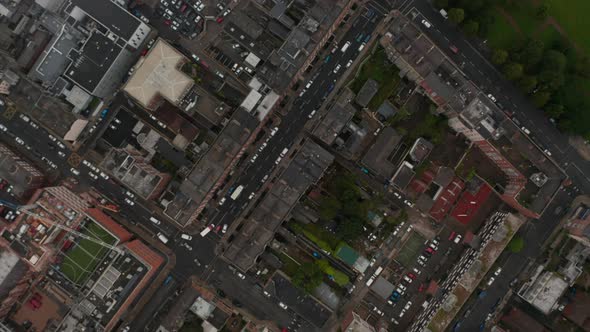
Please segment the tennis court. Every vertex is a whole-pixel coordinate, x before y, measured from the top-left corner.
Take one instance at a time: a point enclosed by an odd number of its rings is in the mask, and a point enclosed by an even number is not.
[[[75,246],[66,253],[60,267],[61,272],[74,283],[80,285],[84,283],[104,256],[108,253],[109,249],[99,244],[87,239],[80,238]],[[99,226],[93,222],[88,222],[80,232],[84,234],[109,244],[114,244],[116,239]]]
[[[408,268],[414,264],[421,251],[421,250],[426,239],[424,238],[416,232],[412,231],[410,236],[407,241],[403,244],[402,248],[396,258],[396,262],[397,261],[406,268]]]

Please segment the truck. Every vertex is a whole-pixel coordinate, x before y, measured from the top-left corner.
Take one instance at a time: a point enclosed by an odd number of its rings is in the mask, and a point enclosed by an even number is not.
[[[240,195],[243,189],[244,189],[243,185],[240,185],[234,190],[230,197],[232,200],[236,200]]]
[[[200,234],[200,236],[204,237],[211,231],[212,227],[208,226],[202,230]]]

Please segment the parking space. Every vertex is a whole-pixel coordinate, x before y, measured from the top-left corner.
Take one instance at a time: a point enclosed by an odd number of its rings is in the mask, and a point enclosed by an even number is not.
[[[421,235],[416,232],[412,232],[410,228],[411,233],[409,238],[406,241],[399,254],[397,255],[396,260],[401,264],[406,267],[410,267],[415,263],[418,256],[419,256],[420,250],[425,240]]]
[[[189,0],[185,1],[179,0],[161,0],[159,6],[156,10],[156,14],[161,16],[164,24],[174,31],[180,33],[184,38],[194,39],[203,29],[204,20],[201,14],[206,5],[200,0]]]

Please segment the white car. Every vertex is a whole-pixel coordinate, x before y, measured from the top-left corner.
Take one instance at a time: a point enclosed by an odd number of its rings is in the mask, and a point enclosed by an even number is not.
[[[58,156],[62,158],[65,158],[66,156],[66,154],[62,151],[58,151]]]
[[[92,172],[89,172],[88,174],[92,179],[97,180],[98,178],[98,176]]]
[[[35,129],[39,129],[39,125],[32,121],[29,122],[29,123],[31,127]]]
[[[258,157],[258,154],[256,154],[251,158],[250,162],[254,163]]]
[[[346,65],[346,68],[348,68],[352,65],[353,61],[352,59],[348,61]]]
[[[260,151],[264,150],[266,148],[267,144],[265,141],[260,147],[259,150]]]
[[[61,142],[57,142],[57,145],[62,149],[66,149],[66,146]]]
[[[31,119],[27,116],[23,114],[20,114],[19,116],[24,122],[28,123],[30,120]]]
[[[282,157],[279,156],[276,160],[275,163],[277,165],[281,162],[282,158]]]
[[[104,180],[108,180],[110,177],[106,174],[104,172],[100,172],[100,174],[99,174]]]
[[[497,100],[492,94],[488,94],[487,97],[495,103]]]
[[[76,175],[76,176],[80,175],[80,171],[74,168],[71,168],[70,170],[72,174]]]
[[[531,133],[529,129],[523,126],[522,125],[521,129],[525,134],[530,135]]]
[[[57,140],[57,138],[50,134],[49,133],[48,137],[51,141],[56,142]]]
[[[82,163],[84,166],[90,167],[91,163],[89,161],[85,160],[83,160]]]
[[[254,198],[255,197],[255,193],[253,192],[249,195],[248,199],[250,200]]]
[[[227,224],[224,224],[222,229],[222,233],[225,234],[227,232],[228,226]]]
[[[551,157],[552,156],[551,152],[547,149],[543,149],[545,150],[543,151],[547,156]]]
[[[266,290],[263,290],[263,294],[268,298],[270,298],[271,294],[270,296],[270,292],[269,294]]]
[[[340,71],[341,66],[342,65],[338,64],[333,71],[334,74],[338,73],[339,69]]]
[[[273,136],[278,132],[278,127],[273,127],[275,128],[271,129],[270,135]]]
[[[409,284],[411,284],[413,280],[407,276],[405,274],[403,277],[403,280],[407,282]]]
[[[222,197],[219,202],[218,205],[221,206],[225,203],[226,199],[225,197]]]
[[[15,137],[16,144],[17,143],[21,145],[24,145],[24,141],[19,137]]]
[[[457,244],[461,242],[462,238],[462,236],[461,235],[457,235],[454,240],[454,243]]]
[[[312,110],[312,111],[308,116],[309,120],[310,119],[315,115],[316,111],[317,110]]]
[[[129,198],[125,198],[124,200],[128,205],[133,206],[135,205],[135,202],[131,201]]]
[[[267,182],[265,181],[268,179],[269,175],[268,174],[266,175],[262,178],[261,183]]]
[[[397,192],[394,192],[394,196],[399,199],[401,199],[402,195]]]
[[[492,277],[488,280],[487,285],[487,286],[491,286],[495,280],[495,277]]]
[[[4,132],[6,132],[8,130],[7,127],[1,124],[0,125],[0,130]]]
[[[502,268],[500,267],[498,267],[494,273],[494,276],[498,276],[502,271]]]
[[[281,302],[279,302],[279,305],[282,309],[287,310],[288,308],[288,306]]]
[[[421,22],[426,28],[431,28],[432,26],[432,24],[426,20],[423,19]]]
[[[410,306],[411,308],[412,302],[410,301],[409,300],[405,306],[404,305],[404,310],[409,310]]]
[[[128,191],[126,191],[125,194],[127,196],[130,198],[134,198],[135,196],[132,192]]]
[[[412,207],[413,207],[414,204],[408,200],[404,200],[404,202],[407,206]]]
[[[237,272],[237,276],[241,279],[244,280],[246,278],[245,275],[239,272]]]

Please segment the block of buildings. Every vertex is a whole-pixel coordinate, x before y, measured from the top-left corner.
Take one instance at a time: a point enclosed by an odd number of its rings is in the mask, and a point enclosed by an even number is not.
[[[0,177],[8,182],[13,188],[12,192],[18,199],[24,199],[43,184],[45,180],[44,174],[35,166],[32,163],[16,153],[6,145],[0,142]]]
[[[543,271],[538,274],[523,286],[518,292],[519,296],[541,312],[546,315],[556,308],[558,301],[569,286],[562,276],[552,271]]]
[[[28,289],[33,276],[33,272],[27,263],[14,252],[8,248],[0,246],[0,318],[4,318],[9,313],[13,306],[18,300]]]
[[[112,148],[101,163],[101,167],[110,174],[130,188],[140,196],[147,200],[157,199],[171,180],[171,175],[167,173],[161,172],[153,167],[146,158],[138,151],[133,148]]]

